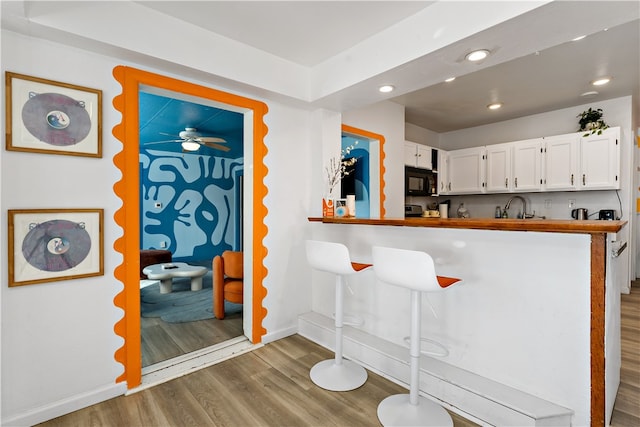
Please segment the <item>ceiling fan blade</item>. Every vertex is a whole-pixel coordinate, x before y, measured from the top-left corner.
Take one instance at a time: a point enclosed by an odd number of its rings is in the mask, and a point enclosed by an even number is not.
[[[177,139],[179,140],[171,140],[157,141],[145,143],[142,144],[144,145],[150,145],[163,143],[178,142],[182,142],[182,139]]]
[[[211,142],[203,142],[200,144],[211,148],[216,149],[227,152],[231,150],[231,148],[226,146],[221,145],[217,143]]]
[[[227,141],[221,138],[215,137],[199,137],[198,136],[197,141],[204,143],[226,143]]]
[[[178,135],[161,132],[157,132],[161,135],[169,136],[175,138],[180,138],[180,136]]]

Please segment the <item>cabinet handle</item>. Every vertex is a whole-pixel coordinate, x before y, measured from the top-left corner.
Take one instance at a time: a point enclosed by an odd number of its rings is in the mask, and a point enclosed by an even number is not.
[[[505,178],[505,188],[508,188],[508,178]]]
[[[517,182],[517,176],[514,180],[515,189],[516,188],[518,187]]]
[[[440,186],[441,191],[444,190],[444,183],[442,182],[441,181]]]
[[[571,185],[574,185],[574,174],[571,174],[571,180],[570,178]]]
[[[449,181],[448,186],[448,190],[451,191],[451,184]]]
[[[586,179],[585,174],[583,174],[582,179],[583,186],[586,185]]]

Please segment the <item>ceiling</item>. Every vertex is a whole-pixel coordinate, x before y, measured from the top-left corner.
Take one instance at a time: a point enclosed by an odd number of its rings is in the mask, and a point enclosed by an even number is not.
[[[2,27],[26,34],[65,42],[164,70],[186,78],[194,78],[227,88],[305,107],[350,111],[384,99],[405,105],[407,122],[439,133],[483,125],[552,110],[587,104],[597,107],[599,101],[630,95],[634,96],[635,122],[640,124],[640,1],[473,1],[444,1],[120,1],[112,2],[2,1]],[[162,114],[149,113],[141,128],[141,141],[158,141],[161,127],[174,136],[188,124],[206,135],[230,137],[233,131],[223,124],[225,114],[213,108],[184,108],[184,104],[155,100],[153,108],[162,109]],[[265,76],[238,73],[239,67],[253,54],[257,58],[252,64],[283,67],[275,81],[259,80]],[[472,65],[461,60],[464,53],[479,46],[492,49],[491,57]],[[612,83],[597,89],[597,95],[580,96],[593,90],[589,82],[605,73],[613,78]],[[458,34],[437,46],[434,40],[468,27],[472,28],[464,38]],[[396,92],[380,95],[374,88],[381,82],[395,84]],[[502,109],[490,111],[485,106],[494,101],[505,103]],[[207,38],[216,42],[202,45],[194,37]],[[583,32],[588,37],[578,42],[569,41]],[[442,83],[449,76],[457,77],[452,83]],[[483,26],[472,20],[479,13]],[[118,21],[118,31],[114,33],[112,20]],[[363,63],[371,69],[359,73]],[[209,50],[226,56],[206,55]],[[406,43],[397,43],[406,33]],[[335,64],[342,64],[342,69],[331,68]],[[338,83],[343,74],[350,78]],[[169,38],[154,44],[166,34]]]
[[[636,102],[640,102],[640,23],[636,6],[627,23],[593,32],[578,42],[566,40],[530,54],[491,66],[479,63],[476,70],[457,71],[453,65],[449,72],[457,79],[450,83],[437,82],[424,88],[387,98],[406,107],[406,122],[441,133],[497,122],[557,109],[586,104],[597,106],[598,101],[634,94]],[[233,2],[187,2],[160,1],[140,3],[148,7],[301,65],[314,66],[389,27],[432,5],[434,2],[412,1],[403,2],[367,1],[341,2],[337,1]],[[595,89],[589,83],[604,74],[614,78],[609,85]],[[491,111],[485,107],[492,102],[502,102],[501,110]],[[447,55],[447,47],[434,53],[434,60]],[[592,2],[570,2],[577,8],[584,8],[585,3],[597,6]],[[607,7],[616,8],[621,3],[609,2]],[[492,50],[499,50],[501,46],[491,45]],[[582,95],[597,90],[598,94]]]

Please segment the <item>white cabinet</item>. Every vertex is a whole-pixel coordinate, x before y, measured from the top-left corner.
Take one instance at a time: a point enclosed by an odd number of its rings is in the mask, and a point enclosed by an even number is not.
[[[570,191],[578,189],[578,160],[580,141],[580,134],[574,133],[554,136],[544,138],[544,172],[543,189],[546,191]]]
[[[440,149],[438,152],[438,191],[439,195],[448,194],[448,157],[448,152]]]
[[[512,176],[512,191],[517,192],[523,192],[540,191],[542,187],[542,156],[543,138],[537,138],[528,140],[513,142],[513,153]]]
[[[513,143],[504,143],[491,145],[486,147],[486,161],[485,165],[486,171],[486,192],[493,192],[502,193],[511,191],[513,185],[512,174]]]
[[[408,166],[431,170],[433,169],[432,156],[433,148],[428,146],[408,141],[404,141],[404,162],[406,166]]]
[[[585,190],[620,189],[620,127],[606,129],[601,135],[592,135],[580,138],[580,189]]]
[[[475,147],[473,148],[449,151],[448,156],[448,179],[447,188],[448,194],[475,194],[484,192],[485,184],[484,180],[485,176],[485,147]]]
[[[553,191],[594,190],[620,189],[620,127],[606,129],[601,135],[594,135],[583,137],[583,133],[575,133],[544,138],[545,144],[544,191]]]

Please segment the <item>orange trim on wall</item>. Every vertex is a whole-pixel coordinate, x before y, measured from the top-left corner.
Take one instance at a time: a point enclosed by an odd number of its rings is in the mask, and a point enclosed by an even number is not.
[[[386,215],[386,211],[384,207],[385,198],[385,194],[384,190],[385,188],[384,171],[385,173],[384,160],[385,156],[384,147],[385,139],[383,135],[357,128],[348,125],[342,124],[342,131],[348,133],[353,134],[371,139],[380,141],[379,148],[380,169],[379,174],[379,183],[380,193],[379,197],[380,203],[380,218],[384,218]]]
[[[263,160],[268,152],[263,140],[268,130],[263,120],[269,108],[262,102],[125,66],[119,66],[113,69],[113,75],[122,87],[122,93],[114,98],[113,105],[122,115],[122,122],[113,127],[113,134],[123,145],[122,151],[115,155],[113,161],[122,173],[122,179],[114,185],[114,192],[123,202],[122,206],[114,215],[114,220],[123,230],[123,235],[114,242],[114,249],[123,254],[123,263],[115,268],[113,275],[124,284],[124,288],[114,299],[115,306],[124,310],[124,316],[114,325],[114,331],[125,340],[123,346],[115,352],[114,359],[124,366],[124,373],[117,378],[116,382],[126,381],[129,389],[141,384],[141,351],[139,285],[139,253],[140,249],[139,202],[139,143],[138,90],[141,85],[163,89],[212,100],[251,111],[253,115],[253,152],[254,159],[253,172],[253,255],[252,334],[250,338],[253,343],[259,343],[266,332],[262,325],[267,312],[262,303],[267,293],[263,283],[268,271],[263,263],[267,250],[262,243],[268,231],[264,221],[267,211],[264,201],[267,191],[264,180],[268,172]]]

